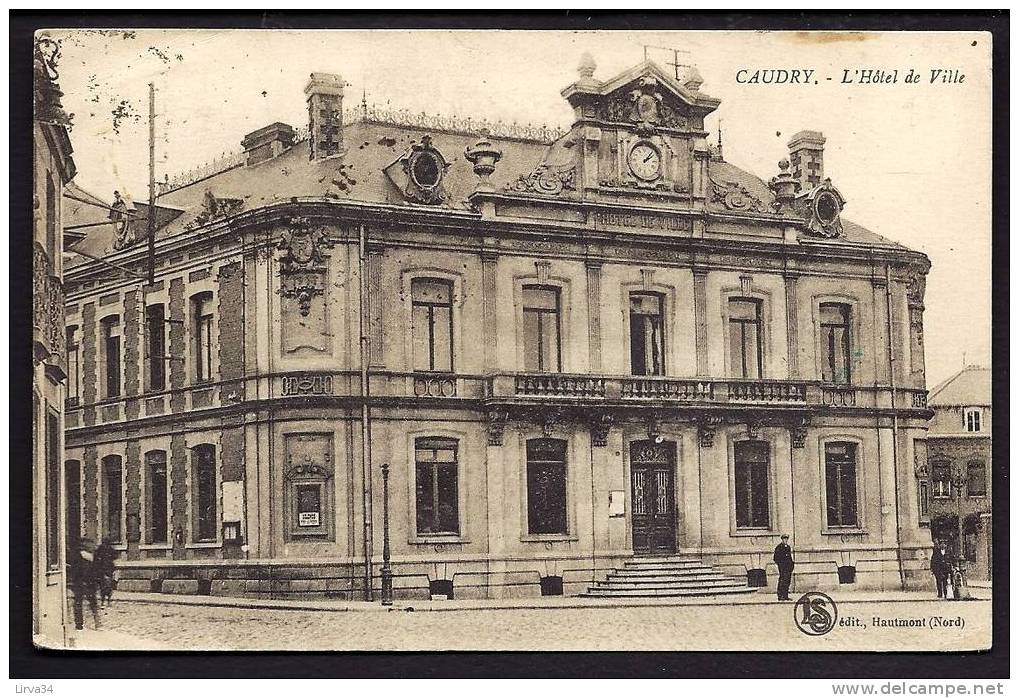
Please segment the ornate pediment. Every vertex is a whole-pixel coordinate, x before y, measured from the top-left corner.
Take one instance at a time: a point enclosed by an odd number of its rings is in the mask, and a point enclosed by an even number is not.
[[[599,117],[603,120],[611,122],[634,124],[639,132],[648,133],[652,132],[658,127],[683,130],[702,128],[702,123],[689,113],[689,106],[666,89],[657,78],[651,75],[645,75],[631,84],[608,95],[602,103]]]

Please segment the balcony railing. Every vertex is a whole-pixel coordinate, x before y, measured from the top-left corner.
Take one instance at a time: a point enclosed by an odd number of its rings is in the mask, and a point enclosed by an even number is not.
[[[684,380],[644,377],[622,379],[621,394],[622,399],[647,400],[709,401],[714,399],[714,382],[701,380]]]
[[[600,398],[605,396],[605,378],[583,375],[557,374],[541,374],[517,374],[515,378],[515,394],[525,396],[539,396],[581,398]]]

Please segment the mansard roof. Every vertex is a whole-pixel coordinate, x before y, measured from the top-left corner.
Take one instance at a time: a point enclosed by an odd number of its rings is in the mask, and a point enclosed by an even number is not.
[[[948,379],[931,390],[928,405],[932,407],[991,406],[991,389],[992,377],[990,368],[973,365],[969,365]]]

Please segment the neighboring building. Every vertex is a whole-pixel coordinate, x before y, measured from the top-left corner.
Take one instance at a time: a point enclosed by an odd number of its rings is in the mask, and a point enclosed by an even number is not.
[[[32,468],[33,498],[33,634],[36,644],[63,647],[65,614],[64,535],[62,519],[64,477],[63,460],[64,403],[66,374],[64,300],[62,281],[64,247],[74,239],[64,235],[61,216],[63,190],[76,173],[68,131],[69,120],[60,103],[62,94],[56,82],[55,64],[59,49],[56,43],[44,37],[37,37],[34,52],[33,197],[33,401],[32,410],[34,446]]]
[[[927,493],[925,510],[933,541],[945,540],[953,552],[961,550],[972,579],[990,579],[991,569],[992,434],[991,395],[991,369],[975,366],[967,366],[931,391],[929,405],[934,411],[928,434],[928,467],[926,482],[921,485]],[[961,549],[959,544],[960,530],[962,534]]]
[[[634,555],[690,553],[736,576],[764,566],[773,585],[772,551],[783,531],[793,535],[798,588],[834,587],[840,580],[880,589],[927,583],[927,537],[920,527],[913,447],[928,431],[921,317],[927,258],[842,218],[843,198],[824,175],[822,134],[802,131],[770,183],[739,169],[708,145],[703,118],[718,108],[693,69],[679,80],[649,61],[602,82],[586,57],[578,81],[562,91],[576,117],[567,133],[342,106],[342,78],[315,72],[307,84],[308,130],[275,123],[245,136],[243,153],[161,186],[156,208],[156,283],[138,284],[82,257],[69,274],[68,323],[75,328],[81,388],[68,419],[68,469],[80,473],[82,532],[112,538],[123,551],[122,588],[219,594],[360,596],[366,554],[377,586],[382,547],[382,463],[391,465],[390,533],[398,597],[452,590],[456,596],[492,596],[582,591]],[[137,214],[96,229],[80,249],[142,274],[147,207],[118,195],[113,207]],[[362,333],[369,351],[367,402],[360,387]]]

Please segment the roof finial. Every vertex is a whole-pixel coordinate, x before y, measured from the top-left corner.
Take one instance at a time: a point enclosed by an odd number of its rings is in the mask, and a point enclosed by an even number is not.
[[[593,75],[597,66],[590,52],[585,51],[582,55],[577,70],[580,77],[580,82],[585,83],[593,82]]]
[[[367,117],[368,109],[366,97],[366,90],[363,86],[362,93],[361,107],[362,109],[362,116],[366,121]]]

